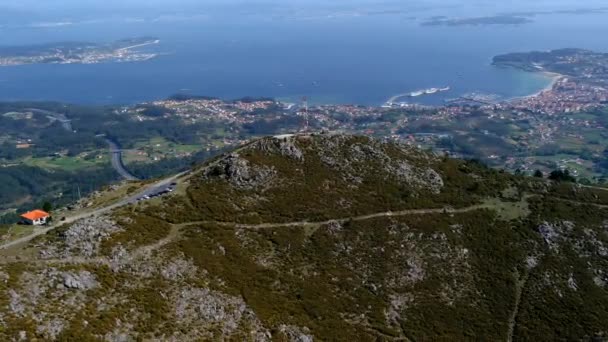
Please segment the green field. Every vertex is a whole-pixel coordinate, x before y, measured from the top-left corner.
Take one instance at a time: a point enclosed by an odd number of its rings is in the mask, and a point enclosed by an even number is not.
[[[577,163],[573,161],[579,157],[575,154],[559,154],[552,156],[536,156],[536,161],[535,165],[540,166],[540,164],[545,165],[554,165],[555,167],[552,166],[545,169],[539,167],[535,167],[541,169],[541,171],[549,172],[554,169],[562,167],[567,169],[571,171],[578,171],[577,177],[584,178],[591,178],[603,176],[600,174],[592,171],[593,167],[593,163],[589,161],[583,161],[582,165]]]
[[[139,142],[135,144],[135,149],[151,149],[156,152],[161,153],[169,154],[170,153],[190,153],[198,151],[201,149],[201,145],[185,145],[177,144],[173,143],[162,137],[156,137],[147,141]]]
[[[83,155],[72,157],[65,156],[55,157],[45,157],[41,158],[29,157],[22,160],[22,163],[29,166],[33,166],[48,169],[59,169],[67,171],[77,171],[82,169],[105,165],[109,165],[110,161],[109,157],[106,151],[95,151],[94,153],[97,157],[86,160]]]
[[[157,158],[157,160],[174,157],[182,157],[199,152],[203,149],[203,145],[189,145],[177,144],[161,137],[156,137],[149,140],[136,143],[134,148],[125,151],[123,157],[126,164],[137,162],[142,162],[146,163],[156,161],[153,159]]]

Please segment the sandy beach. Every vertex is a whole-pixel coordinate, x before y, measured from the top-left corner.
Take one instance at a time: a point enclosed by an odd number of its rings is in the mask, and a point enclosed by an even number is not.
[[[539,73],[546,77],[551,79],[551,82],[544,88],[535,93],[525,96],[516,97],[506,100],[509,102],[528,99],[532,98],[537,97],[544,93],[552,90],[558,82],[567,77],[561,74],[550,72],[544,71]]]
[[[551,82],[546,87],[535,93],[528,96],[523,97],[523,98],[527,98],[536,97],[547,91],[551,91],[559,81],[566,77],[567,76],[565,76],[561,74],[550,72],[545,72],[547,71],[540,73],[546,77],[551,79]]]

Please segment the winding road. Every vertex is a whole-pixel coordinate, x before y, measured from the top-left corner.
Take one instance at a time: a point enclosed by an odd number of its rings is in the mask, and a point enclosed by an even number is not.
[[[127,205],[136,203],[139,198],[162,191],[168,186],[186,173],[181,173],[165,179],[164,179],[146,187],[146,188],[114,204],[88,212],[86,212],[72,216],[66,217],[66,219],[51,227],[39,228],[32,234],[5,244],[0,246],[0,250],[5,250],[26,243],[55,229],[66,224],[74,223],[79,220],[107,213],[113,210]]]
[[[139,179],[129,172],[124,165],[122,158],[122,151],[116,142],[115,142],[107,138],[105,139],[109,146],[111,157],[111,162],[113,167],[120,175],[123,179],[130,181],[135,181]]]
[[[45,110],[32,108],[28,108],[27,110],[33,112],[33,113],[37,113],[45,115],[52,120],[59,121],[62,125],[62,126],[66,131],[73,132],[72,124],[70,119],[68,119],[65,115]]]
[[[108,144],[111,157],[111,163],[113,167],[119,174],[123,179],[130,181],[140,180],[127,170],[123,162],[122,157],[122,151],[117,143],[109,138],[104,138]],[[64,114],[57,113],[45,110],[33,108],[26,109],[35,113],[39,113],[45,115],[53,120],[59,121],[64,129],[69,132],[73,132],[71,120],[67,118]]]

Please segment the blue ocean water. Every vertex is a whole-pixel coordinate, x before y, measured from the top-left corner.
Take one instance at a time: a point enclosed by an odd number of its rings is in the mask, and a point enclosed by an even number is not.
[[[29,44],[59,41],[110,41],[123,38],[149,35],[161,37],[162,43],[153,48],[163,54],[157,58],[146,62],[87,65],[35,65],[0,68],[0,100],[50,100],[92,104],[131,103],[161,99],[176,93],[186,93],[232,98],[247,96],[266,96],[295,101],[304,95],[316,103],[348,103],[379,105],[394,95],[426,88],[451,86],[451,92],[417,98],[420,103],[434,104],[472,92],[498,95],[504,98],[528,95],[546,87],[550,80],[542,75],[502,69],[491,66],[491,59],[495,55],[509,52],[574,47],[608,51],[608,43],[599,32],[608,32],[608,21],[605,14],[538,16],[534,23],[518,26],[440,27],[422,27],[419,21],[401,13],[397,14],[301,18],[253,16],[235,18],[202,16],[183,19],[153,21],[118,18],[108,21],[94,21],[54,26],[1,28],[0,45]]]

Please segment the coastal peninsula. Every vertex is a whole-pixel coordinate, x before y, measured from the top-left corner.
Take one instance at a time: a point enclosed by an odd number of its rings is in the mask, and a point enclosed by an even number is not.
[[[513,101],[513,105],[518,108],[525,108],[529,110],[541,110],[547,113],[570,113],[593,109],[608,103],[608,54],[581,49],[568,48],[550,51],[537,51],[522,53],[512,53],[497,56],[493,58],[493,65],[498,67],[513,68],[529,72],[542,73],[554,79],[551,86],[538,94]]]
[[[0,47],[0,66],[13,66],[35,64],[94,64],[112,62],[137,62],[149,60],[158,56],[157,53],[139,51],[140,48],[160,43],[160,39],[153,37],[142,37],[136,38],[125,39],[105,44],[100,44],[84,42],[64,42],[39,45]]]
[[[510,67],[531,72],[547,72],[586,80],[586,82],[604,85],[608,83],[608,53],[597,52],[581,49],[568,48],[549,51],[537,51],[522,53],[512,53],[497,56],[493,58],[493,65],[501,67]]]

